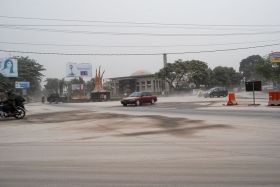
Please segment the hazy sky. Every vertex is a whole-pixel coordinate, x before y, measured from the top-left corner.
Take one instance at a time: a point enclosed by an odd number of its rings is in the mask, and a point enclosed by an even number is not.
[[[32,51],[45,52],[108,54],[153,53],[198,51],[248,47],[280,43],[280,23],[279,14],[280,0],[275,0],[0,0],[0,50]],[[140,69],[148,70],[153,73],[162,68],[163,62],[161,55],[151,56],[67,56],[24,54],[9,52],[0,52],[0,57],[5,57],[11,55],[20,55],[29,57],[44,65],[46,69],[45,73],[46,77],[64,77],[66,73],[65,67],[67,62],[92,63],[94,70],[100,65],[106,70],[105,77],[127,76]],[[241,60],[251,55],[258,54],[262,56],[266,55],[272,51],[279,51],[280,45],[270,47],[233,51],[211,53],[189,54],[178,54],[168,55],[168,62],[173,62],[178,59],[189,60],[195,59],[205,61],[212,69],[216,66],[230,66],[238,69]],[[39,20],[31,19],[12,19],[5,16],[13,17],[40,18],[67,20],[82,20],[78,21]],[[38,45],[8,44],[4,42],[15,43],[52,44],[43,46]],[[127,33],[148,33],[144,35],[127,35]],[[213,34],[230,34],[221,36],[213,36]],[[113,35],[112,33],[126,33],[121,35]],[[128,23],[111,23],[113,22],[130,22]],[[240,35],[240,33],[252,33],[245,35]],[[81,45],[79,46],[65,46],[66,45]],[[134,24],[136,23],[150,23],[148,24]]]

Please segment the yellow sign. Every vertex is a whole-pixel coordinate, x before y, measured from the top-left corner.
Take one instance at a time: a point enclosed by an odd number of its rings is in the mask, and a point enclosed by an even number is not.
[[[274,58],[271,58],[271,62],[274,63],[280,63],[280,57],[276,58],[278,57]]]
[[[280,63],[280,53],[279,52],[275,52],[270,54],[269,55],[270,61],[273,63]]]

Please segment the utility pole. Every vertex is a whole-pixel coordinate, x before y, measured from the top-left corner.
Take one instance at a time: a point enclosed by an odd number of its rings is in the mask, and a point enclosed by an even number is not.
[[[165,76],[164,74],[163,87],[163,95],[165,95],[168,88],[168,86],[165,80]],[[163,67],[164,69],[167,65],[167,55],[165,52],[163,55]]]
[[[165,64],[163,64],[165,68],[167,64],[167,54],[165,52],[163,55],[163,62]]]

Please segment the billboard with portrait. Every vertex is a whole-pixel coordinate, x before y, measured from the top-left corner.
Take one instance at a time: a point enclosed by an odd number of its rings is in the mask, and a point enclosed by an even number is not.
[[[67,63],[66,68],[66,77],[92,77],[92,65],[88,63]]]
[[[3,58],[5,59],[0,59],[0,72],[3,76],[8,77],[18,77],[18,64],[17,59],[11,58]]]

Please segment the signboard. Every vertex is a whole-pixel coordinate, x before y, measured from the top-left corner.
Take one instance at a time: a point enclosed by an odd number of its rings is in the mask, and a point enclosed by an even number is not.
[[[72,91],[76,90],[80,90],[80,84],[72,84],[71,87],[72,87]]]
[[[92,77],[92,65],[88,63],[81,63],[79,64],[75,63],[67,63],[66,70],[66,77]]]
[[[261,81],[251,81],[249,82],[245,82],[246,91],[248,92],[251,91],[262,91]]]
[[[23,96],[27,96],[27,89],[22,89],[22,94]]]
[[[20,89],[26,89],[30,88],[30,82],[23,81],[21,82],[15,82],[15,88]]]
[[[18,77],[18,64],[17,59],[11,58],[7,58],[5,59],[0,59],[0,72],[3,76],[8,77]]]
[[[269,58],[272,63],[280,63],[280,52],[274,52],[269,54]]]

